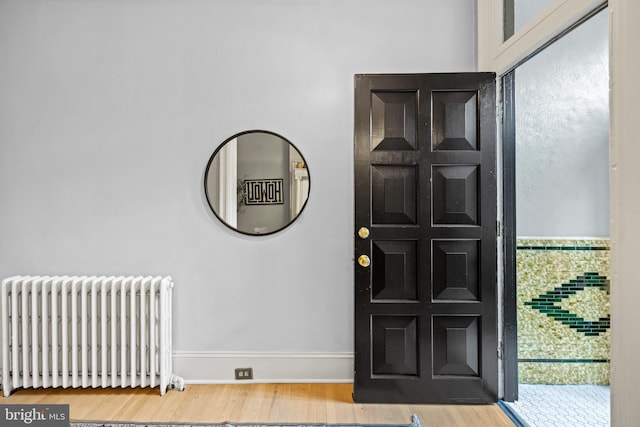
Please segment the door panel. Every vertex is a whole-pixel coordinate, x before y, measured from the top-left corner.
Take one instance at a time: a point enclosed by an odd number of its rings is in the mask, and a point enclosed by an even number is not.
[[[374,165],[371,172],[372,186],[372,224],[417,224],[417,201],[416,184],[417,172],[415,166],[404,166]]]
[[[416,345],[417,341],[417,320],[415,316],[387,316],[381,315],[372,317],[372,375],[391,375],[418,376],[417,356],[418,352]]]
[[[373,92],[371,98],[372,150],[389,150],[395,151],[406,150],[415,150],[417,146],[416,136],[417,132],[416,114],[417,110],[417,92],[395,92]]]
[[[433,376],[462,376],[477,377],[479,373],[478,361],[479,337],[479,316],[433,316],[433,341],[442,344],[433,348],[434,359]]]
[[[355,228],[369,228],[369,234],[355,235],[355,256],[368,256],[372,264],[355,265],[356,308],[354,400],[358,402],[419,403],[494,402],[497,398],[496,243],[495,75],[487,73],[384,75],[356,75],[355,112]]]
[[[417,262],[417,241],[412,241],[378,240],[372,243],[372,302],[384,300],[406,300],[413,301],[417,299],[418,278],[417,273],[418,269]]]
[[[478,167],[474,165],[433,165],[432,171],[433,225],[457,224],[462,225],[478,225]]]
[[[432,259],[432,277],[433,297],[434,301],[458,300],[463,301],[479,301],[478,285],[479,281],[479,266],[480,240],[433,240]]]
[[[446,92],[433,92],[433,133],[432,144],[434,150],[477,150],[477,92],[471,91],[448,91]]]

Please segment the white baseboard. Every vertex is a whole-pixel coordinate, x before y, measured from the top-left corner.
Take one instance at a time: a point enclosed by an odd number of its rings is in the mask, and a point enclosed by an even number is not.
[[[254,352],[189,352],[175,351],[173,355],[173,372],[183,377],[186,384],[274,383],[353,383],[354,364],[353,360],[354,356],[352,352],[328,353]],[[235,380],[235,368],[253,368],[253,380]]]

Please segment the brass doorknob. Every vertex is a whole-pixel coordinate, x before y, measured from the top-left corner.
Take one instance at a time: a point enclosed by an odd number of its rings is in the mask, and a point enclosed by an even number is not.
[[[365,227],[361,227],[358,231],[358,235],[361,239],[365,239],[370,236],[368,235],[370,234],[369,229]]]
[[[359,265],[366,268],[367,267],[370,265],[370,258],[366,255],[361,255],[358,257],[358,261]]]

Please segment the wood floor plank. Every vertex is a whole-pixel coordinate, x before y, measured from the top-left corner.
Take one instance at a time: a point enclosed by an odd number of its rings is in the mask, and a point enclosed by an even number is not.
[[[278,423],[405,424],[410,423],[412,414],[417,414],[425,427],[510,427],[514,425],[497,405],[414,405],[392,404],[356,404],[351,400],[352,384],[209,384],[205,385],[187,385],[186,391],[169,390],[165,396],[160,396],[157,389],[32,389],[18,390],[2,401],[6,404],[69,404],[71,420],[82,420],[154,422],[199,422]]]

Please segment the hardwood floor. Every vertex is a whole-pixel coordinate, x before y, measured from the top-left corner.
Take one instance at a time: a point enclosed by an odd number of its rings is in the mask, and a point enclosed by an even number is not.
[[[188,385],[184,391],[169,390],[165,396],[160,396],[158,389],[27,389],[16,391],[8,398],[2,398],[3,404],[69,404],[71,420],[83,420],[157,422],[209,422],[316,423],[376,423],[381,424],[400,423],[404,424],[411,423],[411,414],[417,414],[423,427],[454,427],[458,426],[489,427],[514,426],[510,420],[497,405],[414,405],[392,404],[354,404],[351,397],[352,384],[214,384],[210,385]]]

